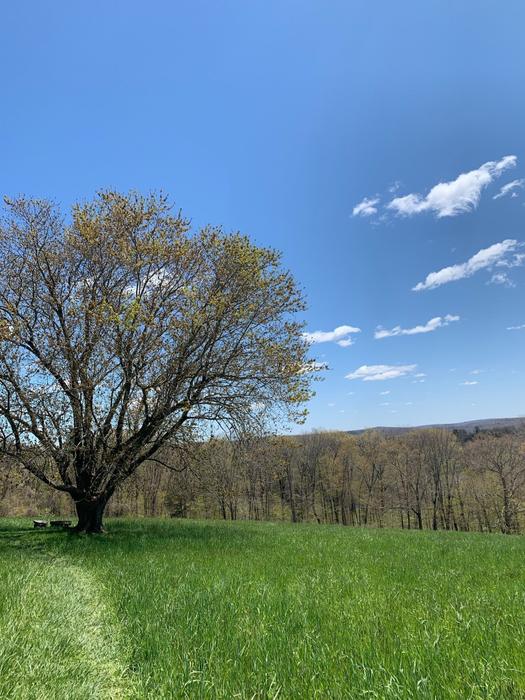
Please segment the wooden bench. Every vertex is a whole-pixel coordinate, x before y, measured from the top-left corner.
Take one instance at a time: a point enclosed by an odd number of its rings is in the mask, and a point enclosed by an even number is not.
[[[59,528],[57,527],[67,528],[71,527],[71,520],[53,520],[50,522],[51,526],[52,527],[54,527]]]
[[[33,520],[34,529],[35,528],[44,528],[48,526],[48,521],[46,520]]]

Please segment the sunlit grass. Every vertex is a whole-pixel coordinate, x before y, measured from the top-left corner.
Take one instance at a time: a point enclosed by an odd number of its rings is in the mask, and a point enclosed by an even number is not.
[[[29,521],[0,521],[0,698],[7,698],[204,698],[521,698],[525,697],[525,539],[495,535],[359,530],[332,527],[155,520],[110,520],[108,535],[91,537],[27,530]],[[44,695],[34,685],[39,677],[44,679]]]

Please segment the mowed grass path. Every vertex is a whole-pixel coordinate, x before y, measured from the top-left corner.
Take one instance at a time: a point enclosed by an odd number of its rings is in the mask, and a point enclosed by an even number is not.
[[[30,521],[0,519],[0,699],[5,700],[91,700],[121,698],[299,698],[468,698],[525,699],[525,538],[452,533],[429,533],[346,529],[337,527],[183,521],[109,520],[107,535],[91,537],[30,529]]]

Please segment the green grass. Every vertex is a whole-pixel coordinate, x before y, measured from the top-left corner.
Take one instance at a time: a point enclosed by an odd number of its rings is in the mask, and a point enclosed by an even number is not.
[[[22,700],[97,700],[105,698],[267,698],[366,698],[499,699],[525,698],[525,538],[494,535],[358,530],[321,526],[146,520],[110,520],[107,535],[91,537],[30,529],[30,521],[4,520],[0,522],[0,698]]]

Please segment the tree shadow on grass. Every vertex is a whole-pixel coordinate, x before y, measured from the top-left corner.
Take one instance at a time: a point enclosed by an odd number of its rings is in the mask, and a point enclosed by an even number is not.
[[[97,545],[103,548],[106,543],[111,543],[117,549],[121,548],[129,552],[180,546],[186,548],[204,548],[212,550],[221,548],[234,549],[244,549],[248,544],[253,548],[264,533],[264,525],[245,522],[241,523],[225,521],[156,518],[106,519],[107,534],[96,537]]]
[[[106,533],[91,535],[76,532],[72,529],[33,528],[32,519],[23,518],[15,519],[0,519],[0,552],[26,551],[29,553],[50,556],[57,556],[69,553],[85,554],[91,551],[101,552],[108,551],[132,553],[181,545],[181,547],[236,550],[244,549],[249,545],[251,549],[257,546],[258,540],[264,539],[264,526],[243,522],[241,526],[237,522],[214,521],[196,521],[181,519],[105,519]]]
[[[32,555],[47,555],[52,556],[61,539],[61,533],[54,531],[34,530],[23,528],[4,528],[0,527],[0,557],[2,553],[26,552]]]

